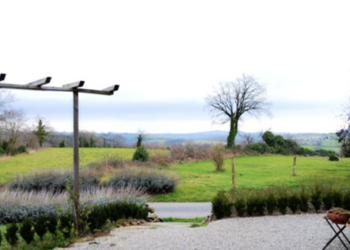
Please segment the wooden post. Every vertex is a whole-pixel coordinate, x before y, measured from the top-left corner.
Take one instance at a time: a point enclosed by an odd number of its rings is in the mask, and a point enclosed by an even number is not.
[[[236,185],[234,184],[236,184],[235,181],[235,169],[234,158],[233,156],[231,160],[232,174],[232,186],[234,189]]]
[[[78,91],[73,91],[73,130],[74,136],[73,134],[74,140],[73,139],[74,149],[74,181],[74,198],[73,202],[74,208],[74,216],[75,231],[79,233],[79,106],[78,95]]]
[[[296,163],[296,157],[294,157],[293,164],[293,170],[292,175],[295,176],[296,174],[295,175]]]

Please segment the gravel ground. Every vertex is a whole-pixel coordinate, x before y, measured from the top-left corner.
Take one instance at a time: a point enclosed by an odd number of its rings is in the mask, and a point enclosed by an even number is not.
[[[322,249],[326,243],[334,234],[331,229],[323,218],[325,214],[303,214],[297,215],[271,216],[227,219],[211,222],[206,227],[190,228],[190,224],[180,223],[150,223],[148,226],[123,228],[116,229],[111,232],[111,236],[98,238],[94,239],[100,244],[89,244],[91,241],[83,243],[76,243],[70,249],[103,249],[136,250],[150,249],[154,250],[161,249],[196,249],[200,250],[211,249],[255,249],[264,250],[279,249],[284,250],[291,249],[295,250],[300,249]],[[343,249],[343,246],[337,238],[327,248],[326,250]],[[349,229],[345,229],[345,233],[348,233]]]

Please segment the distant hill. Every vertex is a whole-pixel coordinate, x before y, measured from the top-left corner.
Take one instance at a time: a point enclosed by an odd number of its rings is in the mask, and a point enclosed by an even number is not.
[[[169,146],[182,144],[188,141],[192,141],[196,143],[215,143],[220,142],[225,143],[229,132],[227,131],[205,131],[207,132],[187,133],[146,133],[144,136],[144,143],[148,144]],[[334,133],[273,133],[281,135],[285,138],[295,140],[301,146],[309,148],[314,150],[319,149],[333,150],[339,153],[339,144],[338,144]],[[131,146],[135,144],[137,139],[138,133],[119,133],[109,132],[107,133],[94,133],[95,136],[98,137],[103,145],[112,147],[116,146],[116,140],[126,146]],[[239,132],[235,141],[236,144],[241,144],[246,142],[246,137],[249,136],[253,138],[253,142],[262,142],[261,132],[251,133]],[[56,132],[55,134],[59,136],[64,136],[66,141],[66,146],[70,146],[72,143],[72,133],[62,132]],[[54,145],[58,143],[50,143]],[[97,146],[103,146],[102,145],[95,145]]]

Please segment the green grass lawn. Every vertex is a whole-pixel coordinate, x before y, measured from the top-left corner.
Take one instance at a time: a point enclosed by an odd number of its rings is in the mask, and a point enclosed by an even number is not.
[[[339,162],[329,162],[328,158],[306,157],[297,157],[296,176],[292,176],[293,156],[257,156],[255,157],[240,157],[235,159],[236,179],[236,187],[240,189],[262,189],[270,187],[287,186],[291,188],[297,187],[301,184],[310,185],[316,181],[327,182],[333,181],[336,185],[349,186],[350,172],[350,159],[343,159]],[[218,190],[230,190],[232,186],[231,169],[231,160],[229,159],[224,162],[227,171],[223,172],[218,172],[214,171],[214,165],[211,161],[181,164],[174,167],[175,172],[180,175],[181,181],[174,193],[152,198],[152,201],[165,202],[193,202],[210,201]]]
[[[73,169],[73,148],[47,148],[40,150],[31,152],[27,154],[22,154],[12,157],[0,158],[0,167],[1,171],[0,180],[0,184],[13,180],[14,180],[16,174],[21,175],[33,171],[49,169]],[[125,149],[107,148],[79,148],[80,160],[80,166],[85,166],[89,163],[100,159],[106,156],[117,156],[126,159],[131,159],[136,149],[129,148]]]
[[[296,177],[292,175],[293,156],[247,156],[235,158],[236,180],[236,187],[240,189],[261,189],[285,185],[292,188],[297,187],[301,184],[310,185],[316,181],[328,182],[333,181],[338,185],[349,186],[350,172],[350,159],[342,159],[338,162],[329,162],[328,158],[312,157],[297,157]],[[191,202],[210,201],[218,190],[231,190],[231,159],[225,161],[226,172],[216,172],[213,163],[209,161],[180,164],[164,170],[176,173],[181,178],[175,191],[170,194],[150,198],[152,201],[167,202]],[[0,176],[0,184],[14,180],[15,174],[23,174],[37,170],[55,168],[72,169],[73,153],[72,148],[49,148],[30,153],[7,158],[0,160],[1,175]],[[106,156],[117,156],[127,159],[131,159],[135,149],[80,148],[80,164],[82,167],[93,161],[98,160]]]

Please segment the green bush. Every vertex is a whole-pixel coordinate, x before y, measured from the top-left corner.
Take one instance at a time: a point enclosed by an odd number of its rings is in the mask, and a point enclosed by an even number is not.
[[[95,206],[90,209],[90,214],[89,212],[87,222],[91,232],[93,232],[97,230],[101,230],[104,225],[106,225],[108,217],[107,211],[107,207],[105,206]]]
[[[49,173],[43,173],[38,176],[30,177],[25,177],[19,180],[14,181],[10,183],[9,188],[10,191],[14,191],[18,190],[30,192],[33,191],[37,192],[43,190],[48,191],[54,193],[52,194],[60,193],[67,190],[67,182],[73,183],[73,177],[67,173],[62,176],[56,175],[53,173],[47,172]],[[83,176],[79,178],[81,181],[80,190],[90,190],[99,186],[100,180],[97,176]]]
[[[301,200],[300,196],[296,193],[295,192],[291,194],[289,198],[289,207],[291,210],[293,214],[297,211],[298,207],[300,206]]]
[[[333,191],[330,187],[330,189],[324,191],[324,193],[322,197],[322,200],[326,210],[329,210],[333,205]]]
[[[251,215],[257,214],[261,216],[264,215],[265,210],[266,206],[266,202],[262,194],[260,193],[256,193],[248,196],[248,197],[246,200],[246,211],[250,217]]]
[[[270,151],[269,146],[267,144],[263,143],[254,143],[252,144],[248,144],[245,146],[247,150],[248,149],[254,151],[260,154],[262,154],[269,153]]]
[[[106,187],[112,187],[116,189],[120,189],[129,187],[137,189],[141,189],[145,190],[148,194],[164,194],[172,192],[175,190],[176,185],[175,181],[170,178],[165,176],[147,175],[136,175],[127,174],[123,175],[117,175],[109,179],[105,184]]]
[[[311,190],[311,203],[317,212],[320,208],[322,203],[322,193],[321,184],[316,182]]]
[[[134,154],[133,153],[133,157],[132,160],[135,161],[139,161],[144,162],[148,160],[149,156],[149,155],[145,147],[144,146],[140,146],[139,148],[138,146]]]
[[[212,200],[211,202],[212,204],[212,209],[217,219],[219,219],[230,216],[232,212],[233,203],[229,201],[229,200],[224,191],[218,191],[216,195]]]
[[[270,131],[266,131],[262,136],[263,139],[266,144],[271,147],[275,147],[275,138],[274,134]]]
[[[224,171],[224,162],[225,150],[225,146],[222,144],[217,144],[213,146],[211,152],[211,157],[214,163],[215,169],[217,171]]]
[[[71,214],[65,213],[66,214],[62,214],[59,218],[59,224],[58,229],[63,235],[65,239],[67,239],[71,237],[72,226],[73,222],[73,217]]]
[[[289,195],[287,191],[283,188],[282,187],[279,191],[278,189],[277,202],[277,207],[282,215],[286,214],[288,206],[289,206]]]
[[[235,199],[234,204],[234,206],[236,210],[239,217],[242,217],[245,213],[247,209],[246,206],[246,200],[242,197],[238,197],[240,198]]]
[[[41,215],[36,222],[35,221],[34,228],[36,233],[40,238],[41,242],[43,240],[43,236],[47,233],[47,221],[46,216]]]
[[[33,227],[33,223],[27,218],[21,223],[20,227],[19,232],[21,236],[25,241],[28,245],[29,244],[34,240],[34,236],[35,232],[32,228]]]
[[[299,207],[302,212],[308,212],[309,208],[309,203],[310,195],[309,193],[304,186],[302,186],[299,194],[300,199],[300,203]]]
[[[5,150],[1,147],[0,148],[0,156],[5,154]],[[0,243],[1,245],[1,241]]]
[[[335,155],[331,154],[333,155],[329,155],[329,161],[339,161],[339,158]]]
[[[274,190],[269,190],[267,191],[266,206],[268,214],[272,215],[277,206],[277,198],[275,194]]]
[[[48,218],[47,224],[47,228],[51,235],[53,235],[55,238],[57,235],[57,228],[58,222],[57,215],[55,214],[51,214]]]
[[[18,231],[18,227],[16,223],[9,223],[11,224],[7,224],[5,235],[5,237],[7,241],[11,246],[15,246],[17,244],[18,240],[17,231]]]
[[[333,195],[332,195],[335,208],[336,207],[343,207],[344,192],[342,190],[336,189],[333,191]]]
[[[343,201],[343,205],[344,209],[349,210],[350,210],[350,190],[348,189],[344,191]]]

